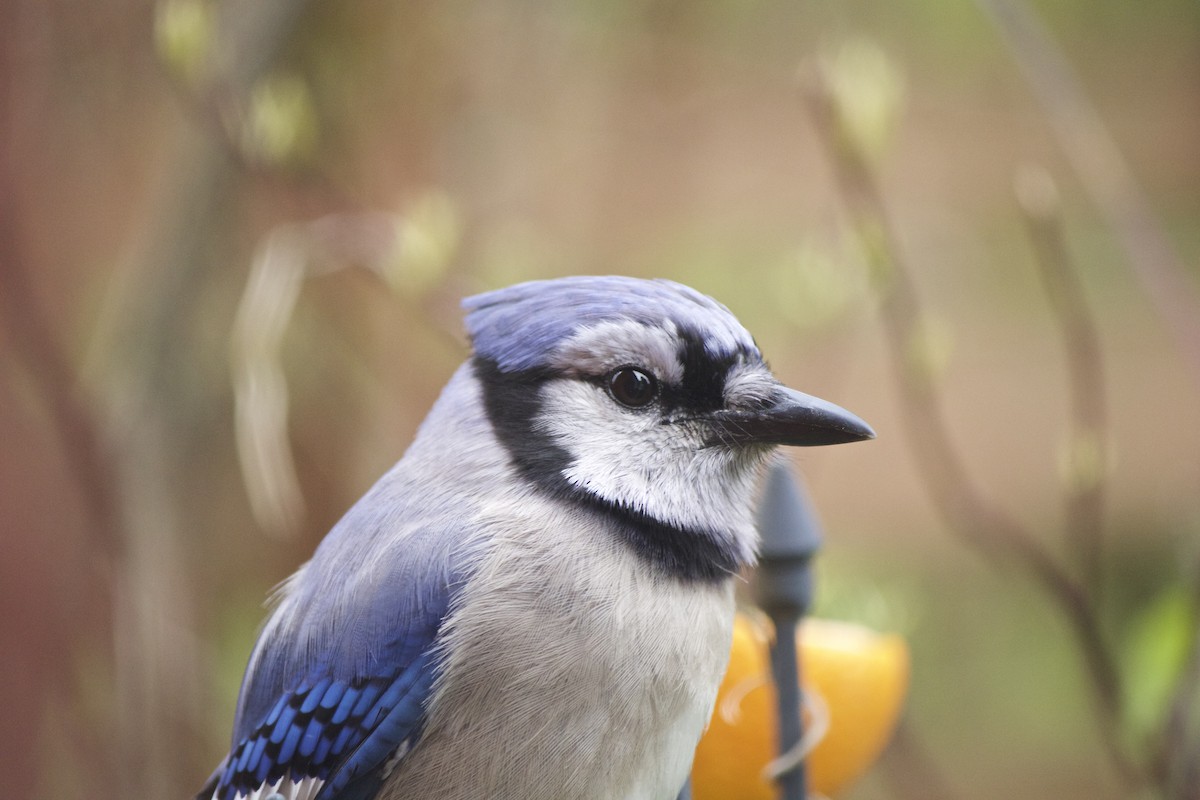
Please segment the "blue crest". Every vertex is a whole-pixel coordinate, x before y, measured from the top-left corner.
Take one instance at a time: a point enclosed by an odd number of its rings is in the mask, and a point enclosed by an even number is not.
[[[714,355],[743,351],[758,353],[751,336],[724,305],[684,285],[663,279],[648,280],[619,276],[582,276],[527,282],[467,298],[461,303],[467,311],[466,325],[476,353],[494,362],[504,373],[542,367],[557,345],[582,328],[604,322],[628,320],[651,326],[663,326],[669,321],[702,337],[707,350]]]

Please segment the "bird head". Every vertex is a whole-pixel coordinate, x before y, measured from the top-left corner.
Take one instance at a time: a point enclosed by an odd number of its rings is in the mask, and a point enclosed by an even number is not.
[[[716,541],[727,570],[751,560],[754,540],[750,510],[758,469],[777,445],[823,445],[871,439],[875,434],[863,420],[832,404],[785,387],[773,376],[749,333],[723,305],[691,288],[669,281],[613,277],[575,277],[524,283],[464,300],[474,351],[473,363],[491,424],[519,474],[532,485],[639,528],[638,538]]]

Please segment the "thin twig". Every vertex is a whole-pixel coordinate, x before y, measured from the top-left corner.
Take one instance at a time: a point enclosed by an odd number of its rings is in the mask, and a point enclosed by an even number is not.
[[[189,779],[198,781],[196,749],[180,746],[206,710],[198,698],[202,678],[192,640],[185,633],[192,621],[191,596],[182,575],[184,537],[178,503],[184,488],[179,478],[178,440],[188,427],[182,411],[195,401],[180,380],[190,375],[183,331],[190,309],[211,277],[210,246],[240,175],[220,140],[185,125],[182,129],[152,216],[143,229],[148,235],[116,295],[111,316],[112,328],[98,336],[96,382],[105,393],[110,417],[106,430],[114,455],[114,474],[122,493],[126,554],[111,588],[118,608],[114,633],[117,710],[112,739],[119,766],[115,797],[167,797]],[[275,57],[311,0],[222,3],[212,58],[213,91],[242,103]]]
[[[25,728],[20,741],[9,742],[6,754],[18,772],[11,779],[18,797],[25,782],[36,780],[38,742],[29,743],[29,733],[46,727],[51,696],[65,697],[71,715],[79,701],[72,663],[60,655],[64,644],[85,642],[90,647],[101,647],[111,623],[112,611],[106,589],[114,563],[123,555],[119,492],[111,474],[101,427],[50,312],[39,302],[34,279],[47,266],[36,261],[26,242],[28,216],[17,193],[22,185],[18,164],[31,143],[21,141],[21,132],[29,130],[29,107],[41,99],[30,76],[35,73],[26,23],[30,4],[0,3],[0,331],[0,340],[5,341],[42,405],[62,454],[68,480],[81,499],[84,529],[75,539],[86,548],[92,569],[82,577],[89,583],[69,593],[53,592],[42,598],[39,627],[44,634],[25,657],[16,656],[19,676],[22,663],[41,673],[13,689],[34,694],[32,699],[11,705],[11,723]],[[100,786],[94,795],[101,799],[116,775],[104,735],[84,727],[71,736],[71,760],[85,765],[86,774]],[[35,591],[26,607],[33,608],[40,598]],[[24,535],[31,541],[46,532],[36,531]],[[20,609],[5,608],[6,615],[20,613]]]
[[[1106,469],[1109,438],[1101,351],[1097,327],[1084,298],[1084,291],[1066,246],[1056,188],[1045,171],[1028,167],[1018,175],[1016,191],[1039,268],[1043,288],[1060,329],[1068,375],[1072,430],[1066,453],[1066,537],[1079,562],[1079,566],[1093,605],[1102,598],[1103,526]]]
[[[862,154],[842,132],[833,99],[823,77],[814,72],[806,86],[805,97],[822,140],[830,152],[839,186],[862,242],[866,259],[882,290],[881,318],[902,406],[902,419],[927,488],[952,531],[989,557],[1005,559],[1026,570],[1060,608],[1078,640],[1097,700],[1104,742],[1121,777],[1132,786],[1141,782],[1140,770],[1128,754],[1118,732],[1123,710],[1120,676],[1087,592],[1025,528],[1002,509],[986,501],[968,477],[965,461],[953,445],[934,381],[928,373],[910,366],[908,348],[917,334],[922,314],[909,269],[903,263],[875,177]]]
[[[0,142],[0,323],[44,403],[64,452],[66,465],[84,502],[100,551],[112,559],[121,549],[115,486],[108,472],[101,435],[68,357],[36,296],[28,276],[33,270],[22,240],[21,207],[14,193],[19,183],[14,161],[18,143],[12,141],[17,129],[15,87],[20,71],[16,56],[21,50],[16,40],[21,31],[15,6],[6,24],[0,25],[9,41],[0,46]]]
[[[1002,36],[1046,116],[1062,150],[1092,200],[1118,238],[1144,290],[1173,335],[1176,343],[1192,368],[1194,378],[1200,379],[1200,292],[1111,134],[1088,98],[1075,71],[1035,12],[1023,0],[977,0]]]
[[[28,279],[18,231],[18,213],[6,188],[0,188],[0,320],[16,354],[24,364],[26,373],[43,401],[64,456],[64,461],[90,518],[90,528],[98,545],[97,552],[109,560],[120,552],[121,544],[114,486],[108,472],[102,441],[74,373],[40,307]],[[11,182],[0,174],[0,187],[12,187]]]

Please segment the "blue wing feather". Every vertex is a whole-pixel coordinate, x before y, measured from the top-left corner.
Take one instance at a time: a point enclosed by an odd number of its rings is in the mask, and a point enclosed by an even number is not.
[[[232,752],[215,788],[220,800],[227,800],[289,776],[294,782],[310,776],[325,782],[318,799],[342,798],[342,791],[380,768],[394,751],[418,738],[424,714],[424,704],[432,688],[437,671],[434,640],[431,636],[425,648],[413,660],[393,662],[389,671],[361,677],[341,675],[335,667],[325,667],[324,674],[282,691],[268,713],[244,733]]]
[[[229,800],[285,778],[298,782],[308,777],[323,781],[317,800],[370,800],[382,785],[384,768],[397,752],[406,752],[420,736],[426,704],[439,668],[438,634],[460,580],[461,534],[428,525],[408,525],[396,530],[396,485],[382,480],[332,531],[309,564],[287,585],[281,602],[261,635],[242,687],[232,750],[201,796]]]
[[[256,644],[239,695],[230,752],[197,798],[231,800],[282,780],[320,782],[319,800],[371,800],[397,758],[419,744],[429,698],[441,668],[444,646],[439,636],[455,599],[487,546],[471,523],[494,482],[494,454],[474,449],[476,441],[488,444],[486,418],[477,407],[479,397],[466,387],[474,373],[464,364],[431,411],[405,457],[347,512],[321,543],[311,561],[286,582]],[[452,469],[454,480],[433,480]]]
[[[431,655],[422,655],[383,692],[361,729],[365,734],[353,750],[329,777],[316,800],[349,797],[372,797],[382,781],[379,769],[399,750],[408,748],[419,735],[424,716],[423,701],[431,689],[436,672]],[[360,792],[373,785],[369,793],[359,794],[352,790],[356,789]]]
[[[254,733],[243,739],[232,755],[217,787],[221,798],[247,794],[265,783],[271,784],[286,776],[296,780],[312,776],[325,782],[318,799],[337,798],[351,783],[360,783],[387,760],[393,752],[418,736],[423,718],[422,702],[430,690],[436,671],[427,656],[411,663],[385,686],[382,678],[357,687],[326,679],[321,683],[349,697],[372,697],[376,699],[357,714],[348,714],[334,724],[331,709],[311,700],[323,687],[316,686],[287,694],[288,713],[281,714],[272,725],[266,719]]]

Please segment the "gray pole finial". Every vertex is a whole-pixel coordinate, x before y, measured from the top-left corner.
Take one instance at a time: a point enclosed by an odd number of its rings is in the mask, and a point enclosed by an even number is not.
[[[797,658],[796,626],[809,609],[813,592],[811,560],[822,542],[821,528],[806,494],[787,463],[781,459],[771,465],[757,519],[761,543],[756,587],[758,603],[771,619],[775,629],[775,640],[771,650],[771,666],[778,699],[779,741],[780,753],[788,753],[799,745],[803,733],[801,716],[800,673]],[[796,766],[779,775],[778,780],[784,800],[805,800],[807,784],[805,766],[801,759]]]

